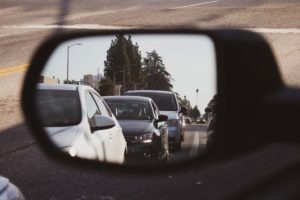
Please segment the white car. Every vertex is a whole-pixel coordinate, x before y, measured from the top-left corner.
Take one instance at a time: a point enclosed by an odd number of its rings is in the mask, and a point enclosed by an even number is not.
[[[109,108],[98,93],[92,88],[88,86],[78,85],[50,84],[39,84],[37,90],[37,108],[41,122],[45,128],[45,130],[55,144],[66,153],[73,157],[78,157],[82,158],[102,161],[112,163],[123,163],[125,154],[127,150],[127,145],[121,127]]]

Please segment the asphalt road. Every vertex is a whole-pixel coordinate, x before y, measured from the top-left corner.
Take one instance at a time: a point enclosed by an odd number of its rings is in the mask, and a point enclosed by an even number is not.
[[[0,76],[0,131],[0,173],[18,185],[28,199],[83,199],[223,199],[281,169],[300,160],[300,147],[290,144],[273,144],[254,151],[246,155],[216,164],[203,164],[196,167],[183,170],[177,170],[162,174],[119,174],[113,174],[106,171],[71,168],[51,160],[44,154],[26,126],[20,110],[19,94],[22,83],[24,72],[17,71],[11,74]],[[164,1],[130,0],[125,1],[109,0],[93,0],[88,3],[79,0],[66,2],[71,2],[68,8],[62,14],[58,8],[63,4],[59,1],[32,1],[13,0],[0,2],[0,69],[23,64],[29,63],[33,51],[44,38],[55,31],[51,25],[59,24],[64,20],[71,28],[80,27],[85,24],[114,27],[140,27],[188,25],[199,27],[218,27],[265,28],[275,32],[261,31],[274,49],[285,82],[291,85],[300,85],[300,37],[296,30],[282,34],[282,30],[300,29],[300,2],[296,0],[220,0],[216,1],[194,0],[168,0]]]
[[[192,124],[186,126],[184,136],[184,141],[182,141],[182,144],[181,151],[177,152],[171,152],[171,162],[181,162],[189,159],[194,158],[205,153],[206,148],[207,136],[207,125],[205,124]]]

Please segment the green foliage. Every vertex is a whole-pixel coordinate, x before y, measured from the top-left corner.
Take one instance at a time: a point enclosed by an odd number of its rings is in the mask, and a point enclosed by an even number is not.
[[[105,77],[101,79],[99,89],[101,97],[102,96],[109,96],[114,95],[114,91],[115,85],[112,80],[109,77]]]
[[[185,107],[190,115],[192,112],[192,107],[189,100],[186,98],[186,97],[185,95],[183,99],[182,99],[179,94],[180,93],[175,92],[175,94],[176,96],[180,107]]]
[[[201,116],[201,114],[197,106],[193,106],[195,107],[193,108],[191,114],[194,119],[196,119],[196,118]]]
[[[125,90],[134,89],[142,89],[165,90],[171,91],[173,87],[171,83],[172,79],[170,74],[166,70],[165,66],[161,58],[155,50],[151,52],[147,52],[147,56],[143,60],[142,64],[142,59],[138,44],[133,44],[130,34],[127,38],[123,34],[118,34],[115,39],[112,40],[110,47],[107,51],[106,59],[104,62],[104,72],[105,76],[110,78],[114,83],[124,85],[125,81]]]
[[[211,117],[216,114],[217,100],[217,94],[213,96],[213,97],[210,101],[205,109],[205,118],[207,119]]]
[[[172,81],[171,75],[167,72],[164,64],[161,57],[158,54],[155,50],[151,52],[147,52],[147,56],[144,60],[143,65],[144,63],[143,73],[146,84],[145,89],[160,90],[164,90],[171,91],[173,87],[172,83],[171,85],[171,79]]]
[[[216,107],[217,103],[217,95],[214,95],[213,97],[208,104],[206,108],[206,110],[209,110],[211,112],[215,112]]]
[[[143,81],[142,70],[141,55],[138,44],[133,45],[130,34],[126,39],[123,34],[118,34],[115,39],[111,41],[111,47],[107,50],[107,54],[106,61],[104,61],[104,74],[112,80],[119,84],[123,84],[123,77],[125,72],[125,86],[126,90],[131,89],[140,89],[143,85]]]

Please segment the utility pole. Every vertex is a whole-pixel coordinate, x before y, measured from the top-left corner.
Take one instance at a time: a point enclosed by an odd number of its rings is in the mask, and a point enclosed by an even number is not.
[[[123,95],[125,95],[125,90],[126,92],[125,87],[125,64],[123,67]]]
[[[198,97],[199,89],[196,89],[196,105],[199,110],[198,105]]]
[[[67,83],[69,83],[69,52],[71,47],[78,45],[83,45],[79,43],[75,44],[68,45],[67,50]]]

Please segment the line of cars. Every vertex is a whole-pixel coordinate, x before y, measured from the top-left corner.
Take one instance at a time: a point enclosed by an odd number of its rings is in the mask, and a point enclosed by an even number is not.
[[[160,114],[159,110],[157,106],[152,99],[146,97],[130,96],[112,96],[110,97],[104,97],[104,99],[118,120],[122,128],[124,136],[126,140],[128,149],[128,155],[140,156],[153,159],[154,160],[169,161],[169,156],[168,133],[167,124],[168,116]]]
[[[89,86],[77,85],[61,85],[39,84],[37,90],[36,106],[39,111],[39,117],[44,128],[54,144],[71,156],[113,163],[123,164],[132,155],[158,161],[169,162],[169,148],[179,151],[181,147],[181,143],[184,137],[183,116],[186,112],[186,108],[179,108],[175,93],[167,91],[147,90],[127,91],[125,96],[107,96],[103,98],[93,89]]]

